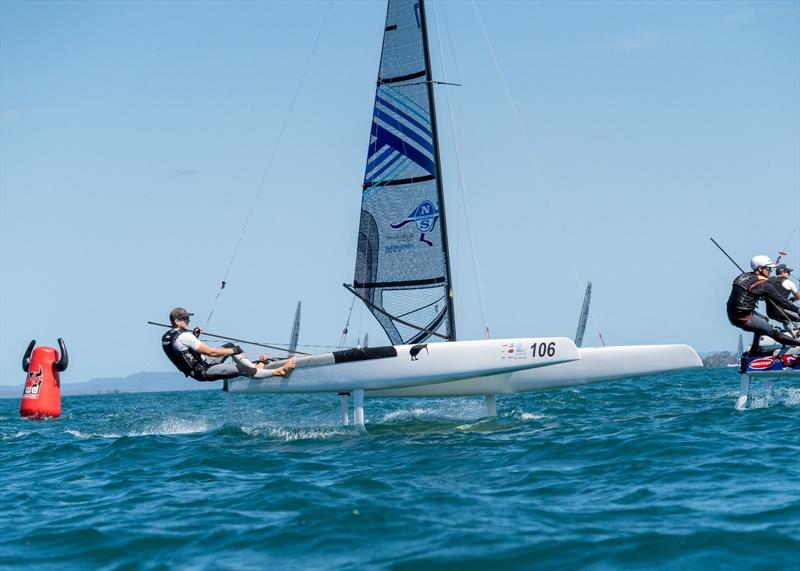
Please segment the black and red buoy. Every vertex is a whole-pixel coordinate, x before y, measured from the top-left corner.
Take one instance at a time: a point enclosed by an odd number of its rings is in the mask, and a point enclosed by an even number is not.
[[[68,356],[64,340],[59,337],[58,341],[60,352],[52,347],[43,346],[34,348],[36,342],[32,339],[25,353],[22,363],[23,369],[27,374],[25,386],[20,405],[20,416],[37,419],[49,417],[60,417],[61,411],[60,374],[66,369],[68,364]]]

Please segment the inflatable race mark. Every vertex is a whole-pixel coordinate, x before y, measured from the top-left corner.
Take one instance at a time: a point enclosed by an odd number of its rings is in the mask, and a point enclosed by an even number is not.
[[[59,337],[58,342],[60,351],[52,347],[43,346],[34,348],[36,341],[31,341],[23,357],[22,366],[27,375],[24,389],[20,405],[20,416],[32,418],[60,417],[61,411],[60,374],[68,367],[68,356],[64,341]]]

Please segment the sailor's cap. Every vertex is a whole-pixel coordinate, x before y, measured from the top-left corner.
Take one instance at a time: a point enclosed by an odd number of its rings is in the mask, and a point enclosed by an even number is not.
[[[174,321],[180,319],[193,316],[195,314],[188,312],[184,307],[176,307],[171,311],[169,315],[170,321]]]

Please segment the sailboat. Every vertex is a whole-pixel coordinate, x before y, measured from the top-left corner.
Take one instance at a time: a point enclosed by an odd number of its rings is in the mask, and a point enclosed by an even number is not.
[[[575,345],[580,348],[582,345],[588,318],[591,300],[592,284],[588,281],[585,292],[581,311],[578,325],[575,338]]]
[[[301,301],[298,301],[291,330],[290,335],[287,353],[290,355],[297,353],[297,349],[299,337],[301,313]]]
[[[363,429],[363,397],[423,397],[485,395],[488,416],[496,415],[496,395],[548,389],[702,366],[697,353],[687,345],[646,345],[579,349],[572,340],[561,337],[468,341],[457,341],[453,287],[435,105],[424,0],[388,0],[387,11],[364,178],[353,283],[343,285],[364,303],[388,336],[392,346],[336,352],[346,354],[339,369],[331,368],[338,357],[313,356],[309,359],[330,363],[331,367],[298,369],[285,379],[235,379],[230,382],[230,391],[283,392],[336,391],[343,397],[343,422],[348,420],[345,400],[354,395],[356,425]],[[419,375],[410,364],[435,361],[437,367]],[[374,355],[399,354],[400,359],[374,359]],[[343,368],[346,363],[367,366]],[[311,383],[303,374],[315,377]]]

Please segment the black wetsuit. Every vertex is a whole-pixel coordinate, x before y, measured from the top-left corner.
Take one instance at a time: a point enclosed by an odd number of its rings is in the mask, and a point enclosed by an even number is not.
[[[793,322],[797,323],[800,319],[798,312],[799,308],[790,302],[790,308],[784,307],[779,310],[775,304],[767,302],[767,314],[769,318],[786,324]],[[783,287],[783,283],[787,278],[779,276],[771,276],[768,281],[772,284],[779,296],[782,294],[788,301],[792,296],[792,292]]]
[[[758,351],[760,336],[766,335],[785,345],[800,346],[800,341],[782,332],[778,328],[771,325],[766,317],[756,312],[757,302],[764,298],[768,306],[773,304],[786,312],[790,311],[794,314],[797,308],[778,292],[772,283],[760,277],[753,272],[747,272],[737,276],[732,285],[732,290],[727,303],[727,314],[731,324],[746,331],[754,333],[751,354]]]

